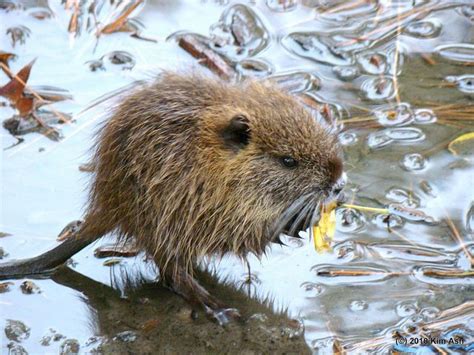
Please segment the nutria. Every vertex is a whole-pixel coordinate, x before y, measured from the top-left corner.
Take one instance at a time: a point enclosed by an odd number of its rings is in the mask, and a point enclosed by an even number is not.
[[[230,84],[197,75],[183,75],[164,72],[152,83],[138,88],[118,104],[98,134],[92,164],[94,168],[89,200],[83,223],[76,235],[49,252],[33,259],[5,264],[0,267],[2,277],[37,273],[56,266],[93,241],[110,232],[115,232],[124,241],[131,239],[154,259],[162,276],[176,292],[216,313],[224,306],[198,284],[192,275],[196,260],[203,255],[234,253],[244,258],[249,253],[261,255],[270,242],[279,240],[278,236],[283,232],[293,236],[316,222],[321,202],[339,192],[342,187],[342,164],[340,148],[333,132],[322,125],[294,98],[268,82],[247,81],[239,84]]]

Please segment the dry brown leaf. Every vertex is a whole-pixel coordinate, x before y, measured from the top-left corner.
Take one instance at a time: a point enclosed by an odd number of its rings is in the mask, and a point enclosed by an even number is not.
[[[12,104],[19,110],[20,116],[25,117],[32,112],[33,108],[33,98],[25,97],[24,92],[25,86],[30,74],[31,69],[36,60],[33,60],[28,64],[21,69],[16,76],[11,79],[7,84],[0,88],[0,96],[3,96],[9,99]],[[0,63],[3,69],[4,63]]]
[[[19,71],[15,78],[14,78],[4,86],[0,88],[0,96],[4,96],[10,100],[14,103],[22,96],[26,83],[28,80],[32,66],[36,60],[33,60]]]

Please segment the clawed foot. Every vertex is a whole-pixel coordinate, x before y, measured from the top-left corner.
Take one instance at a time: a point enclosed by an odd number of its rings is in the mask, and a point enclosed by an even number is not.
[[[215,321],[222,326],[228,324],[230,321],[240,319],[240,315],[238,310],[234,308],[228,308],[219,300],[213,296],[204,288],[190,275],[184,271],[180,271],[179,275],[174,275],[174,278],[168,278],[169,285],[172,290],[183,297],[189,302],[194,305],[200,306],[206,313],[209,318]]]

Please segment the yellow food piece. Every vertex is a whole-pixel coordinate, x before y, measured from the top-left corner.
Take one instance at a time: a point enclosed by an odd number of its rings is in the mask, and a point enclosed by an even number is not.
[[[336,214],[335,216],[336,201],[322,207],[320,222],[317,225],[312,227],[313,242],[315,250],[320,253],[332,250],[330,243],[334,237],[336,228]],[[388,209],[381,208],[367,207],[358,205],[346,204],[342,204],[343,207],[356,209],[362,211],[372,212],[384,214],[388,214],[390,213]]]
[[[319,253],[331,250],[330,242],[333,238],[335,233],[336,227],[336,219],[335,212],[336,202],[332,202],[322,208],[320,221],[319,221],[318,225],[312,227],[313,239],[315,250]]]
[[[452,154],[457,155],[458,155],[458,152],[454,149],[454,145],[458,144],[459,143],[464,142],[468,140],[473,140],[474,138],[474,132],[469,132],[458,137],[449,143],[447,148]]]

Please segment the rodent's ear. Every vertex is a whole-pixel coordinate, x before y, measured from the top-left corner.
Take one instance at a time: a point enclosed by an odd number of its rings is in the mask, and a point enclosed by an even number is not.
[[[221,135],[224,141],[224,144],[229,148],[235,151],[242,149],[249,144],[250,136],[251,133],[248,118],[240,114],[233,117],[230,121],[228,125],[221,131]]]

